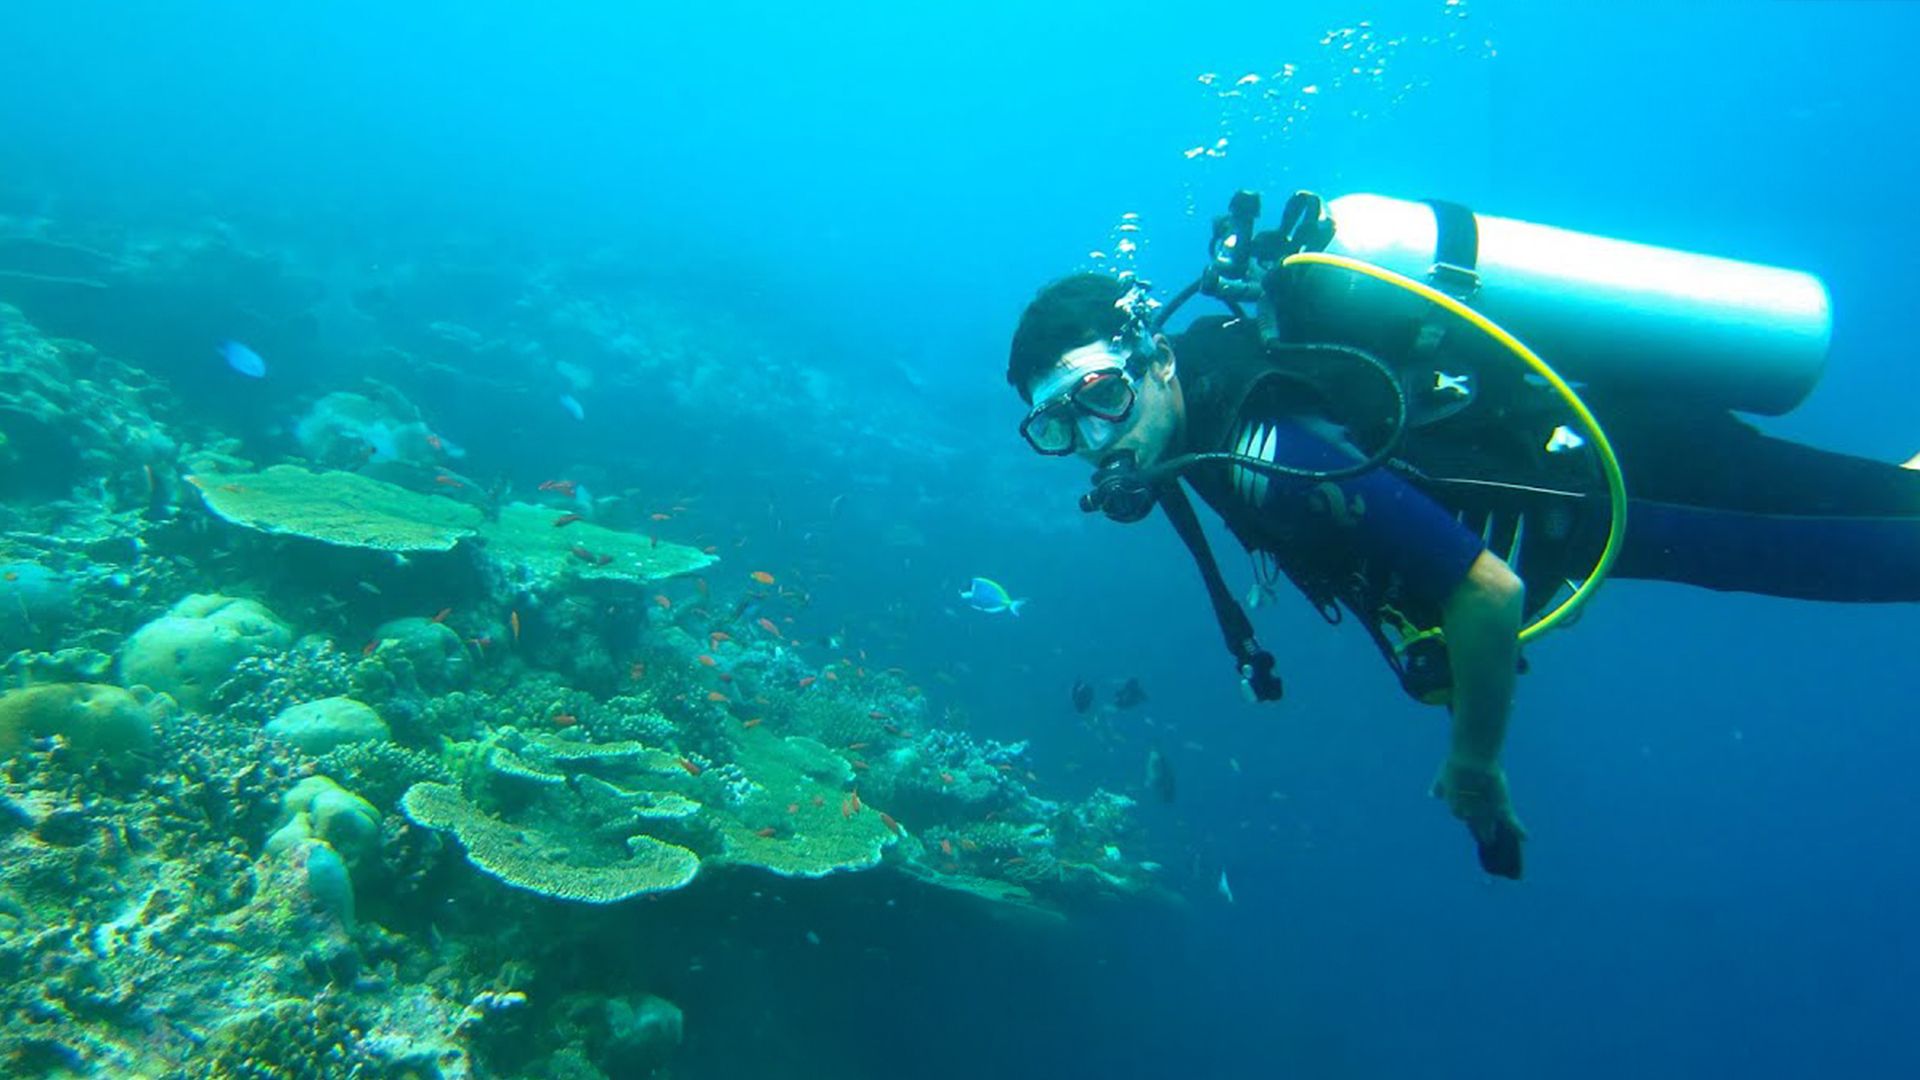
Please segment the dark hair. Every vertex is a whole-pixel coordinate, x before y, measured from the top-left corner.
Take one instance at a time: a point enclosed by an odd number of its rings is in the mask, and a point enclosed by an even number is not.
[[[1112,276],[1094,273],[1078,273],[1052,281],[1043,287],[1025,309],[1012,339],[1006,379],[1029,404],[1029,387],[1035,377],[1054,365],[1066,351],[1123,333],[1130,314],[1115,304],[1129,291],[1130,285]]]

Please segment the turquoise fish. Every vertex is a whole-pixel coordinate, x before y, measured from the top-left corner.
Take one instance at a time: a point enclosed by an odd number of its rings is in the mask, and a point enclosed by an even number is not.
[[[990,614],[1007,613],[1016,616],[1027,602],[1025,598],[1015,599],[1000,585],[990,579],[973,577],[968,590],[960,592],[959,596],[975,609]]]

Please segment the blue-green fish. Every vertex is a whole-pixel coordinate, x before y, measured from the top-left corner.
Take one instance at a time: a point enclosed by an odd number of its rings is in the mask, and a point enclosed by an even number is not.
[[[1006,613],[1018,616],[1027,599],[1015,599],[999,584],[987,578],[973,577],[969,589],[959,593],[960,598],[967,601],[974,609],[990,614]]]

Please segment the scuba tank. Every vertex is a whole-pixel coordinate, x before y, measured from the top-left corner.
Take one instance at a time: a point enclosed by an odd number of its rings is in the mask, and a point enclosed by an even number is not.
[[[1325,202],[1306,248],[1360,260],[1423,282],[1461,299],[1533,347],[1571,383],[1660,396],[1706,407],[1772,415],[1788,413],[1808,395],[1823,372],[1831,334],[1831,301],[1820,279],[1801,272],[1639,244],[1473,212],[1453,204],[1354,193]],[[1347,340],[1353,319],[1392,318],[1379,304],[1419,305],[1417,298],[1383,294],[1357,306],[1353,274],[1313,272],[1292,275],[1289,338]],[[1342,315],[1349,329],[1313,325],[1313,311]]]

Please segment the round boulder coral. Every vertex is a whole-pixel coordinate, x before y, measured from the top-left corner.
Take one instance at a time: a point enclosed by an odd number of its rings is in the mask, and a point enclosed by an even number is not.
[[[256,602],[213,594],[194,594],[182,600],[162,616],[139,628],[124,644],[117,658],[122,684],[141,685],[169,695],[187,709],[204,709],[212,694],[242,659],[289,647],[293,637],[287,626]]]
[[[402,659],[408,664],[420,688],[429,692],[441,692],[465,687],[471,675],[472,660],[458,634],[444,624],[423,618],[413,617],[390,621],[380,626],[376,633],[381,659],[390,663]]]
[[[154,739],[153,720],[156,711],[152,704],[117,686],[85,683],[61,683],[29,687],[0,694],[0,760],[18,753],[36,740],[57,737],[64,740],[74,755],[87,763],[101,763],[126,772],[142,772],[151,762]]]
[[[317,775],[304,778],[282,796],[282,812],[280,824],[264,847],[268,855],[280,854],[309,839],[321,840],[340,853],[350,865],[355,865],[377,850],[380,824],[380,814],[367,800],[344,789],[329,777]]]
[[[265,725],[266,732],[310,753],[319,754],[353,743],[390,740],[389,727],[372,708],[356,700],[345,697],[329,697],[289,706]]]

